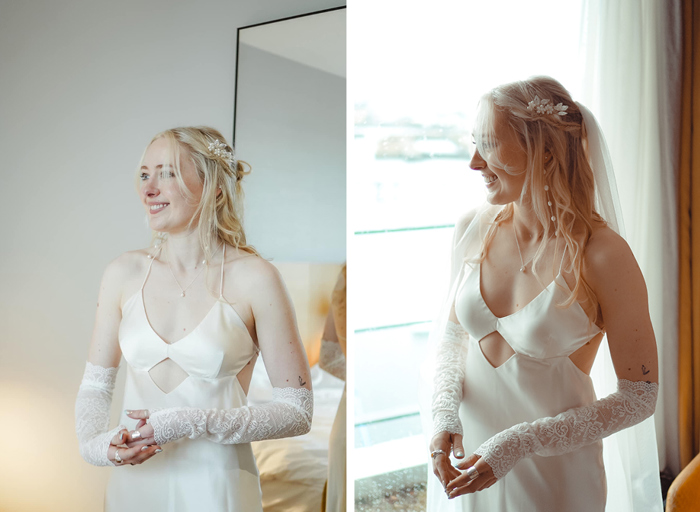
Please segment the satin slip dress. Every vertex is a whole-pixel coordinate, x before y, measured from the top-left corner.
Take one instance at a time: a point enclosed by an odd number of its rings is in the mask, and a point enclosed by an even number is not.
[[[151,327],[144,307],[143,290],[151,270],[154,257],[150,263],[141,288],[124,305],[118,337],[127,368],[123,409],[151,409],[177,407],[191,407],[204,409],[241,407],[247,404],[246,396],[237,378],[238,373],[257,355],[258,350],[241,318],[223,296],[223,259],[221,269],[220,296],[198,326],[181,340],[167,344]],[[142,510],[152,512],[262,512],[261,492],[258,472],[250,444],[216,444],[203,437],[193,440],[185,438],[164,445],[162,451],[140,465],[112,468],[105,499],[105,510],[111,512],[128,512]],[[188,377],[169,393],[162,391],[151,378],[148,370],[169,357],[187,373]],[[122,412],[120,423],[133,430],[136,422]]]
[[[460,417],[463,425],[465,453],[469,454],[494,435],[521,422],[530,422],[545,417],[552,417],[571,408],[583,406],[596,401],[592,379],[572,362],[569,356],[602,331],[590,320],[577,301],[568,308],[556,307],[568,298],[570,291],[560,269],[555,279],[530,302],[521,309],[507,316],[497,317],[486,304],[481,293],[481,265],[477,263],[474,269],[463,278],[455,297],[455,312],[460,323],[469,334],[468,348],[465,360],[465,377]],[[510,472],[488,489],[454,499],[446,510],[490,512],[542,511],[547,512],[604,512],[606,502],[606,479],[603,463],[602,440],[576,451],[558,456],[535,456],[521,460]],[[515,353],[501,365],[494,367],[481,351],[480,340],[494,331],[498,332]]]

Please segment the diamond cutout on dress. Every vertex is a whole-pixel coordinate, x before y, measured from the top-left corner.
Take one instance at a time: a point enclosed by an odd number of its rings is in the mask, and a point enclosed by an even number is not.
[[[189,377],[189,374],[179,365],[170,358],[166,358],[152,367],[148,372],[150,377],[153,382],[163,393],[168,394],[174,390],[185,380]]]
[[[479,340],[479,346],[482,353],[487,362],[494,368],[497,368],[501,366],[511,358],[516,353],[497,330]]]

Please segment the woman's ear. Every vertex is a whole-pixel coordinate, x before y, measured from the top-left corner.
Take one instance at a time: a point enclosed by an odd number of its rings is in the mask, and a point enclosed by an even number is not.
[[[216,197],[217,195],[217,197],[221,195],[222,191],[221,192],[221,187],[217,187]]]

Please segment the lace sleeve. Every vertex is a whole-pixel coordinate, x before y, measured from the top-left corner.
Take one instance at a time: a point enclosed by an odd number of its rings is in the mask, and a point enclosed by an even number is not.
[[[651,416],[654,411],[658,393],[658,383],[636,382],[620,379],[617,392],[586,406],[571,409],[553,417],[539,419],[531,423],[522,423],[501,432],[485,442],[476,451],[492,469],[496,478],[500,479],[512,469],[521,459],[535,455],[552,456],[571,452],[638,423]]]
[[[319,367],[336,377],[344,381],[346,378],[346,359],[338,342],[322,339],[319,362]]]
[[[149,422],[153,425],[155,442],[160,445],[185,437],[195,439],[203,436],[212,441],[223,444],[238,444],[267,439],[274,439],[302,435],[310,431],[313,412],[313,393],[307,388],[273,388],[273,401],[258,406],[247,406],[231,409],[219,409],[171,408],[152,411]]]
[[[455,434],[464,434],[458,413],[461,401],[464,376],[464,368],[468,333],[458,324],[448,320],[443,337],[436,354],[436,365],[434,381],[434,392],[432,402],[432,411],[434,427],[434,434],[442,432],[449,432]]]
[[[111,439],[121,430],[126,429],[122,424],[109,431],[110,409],[118,368],[105,368],[87,362],[76,400],[75,408],[76,430],[81,455],[88,463],[98,466],[115,466],[107,457]]]

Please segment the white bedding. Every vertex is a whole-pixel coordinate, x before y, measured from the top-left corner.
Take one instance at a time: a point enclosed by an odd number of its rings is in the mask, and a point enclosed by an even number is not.
[[[314,411],[312,428],[308,434],[298,437],[264,441],[252,443],[259,471],[263,496],[263,507],[266,512],[320,512],[323,488],[327,478],[328,464],[328,447],[330,432],[345,383],[314,365],[311,369],[312,381],[314,393]],[[272,389],[261,359],[255,367],[247,402],[251,405],[271,400]]]

